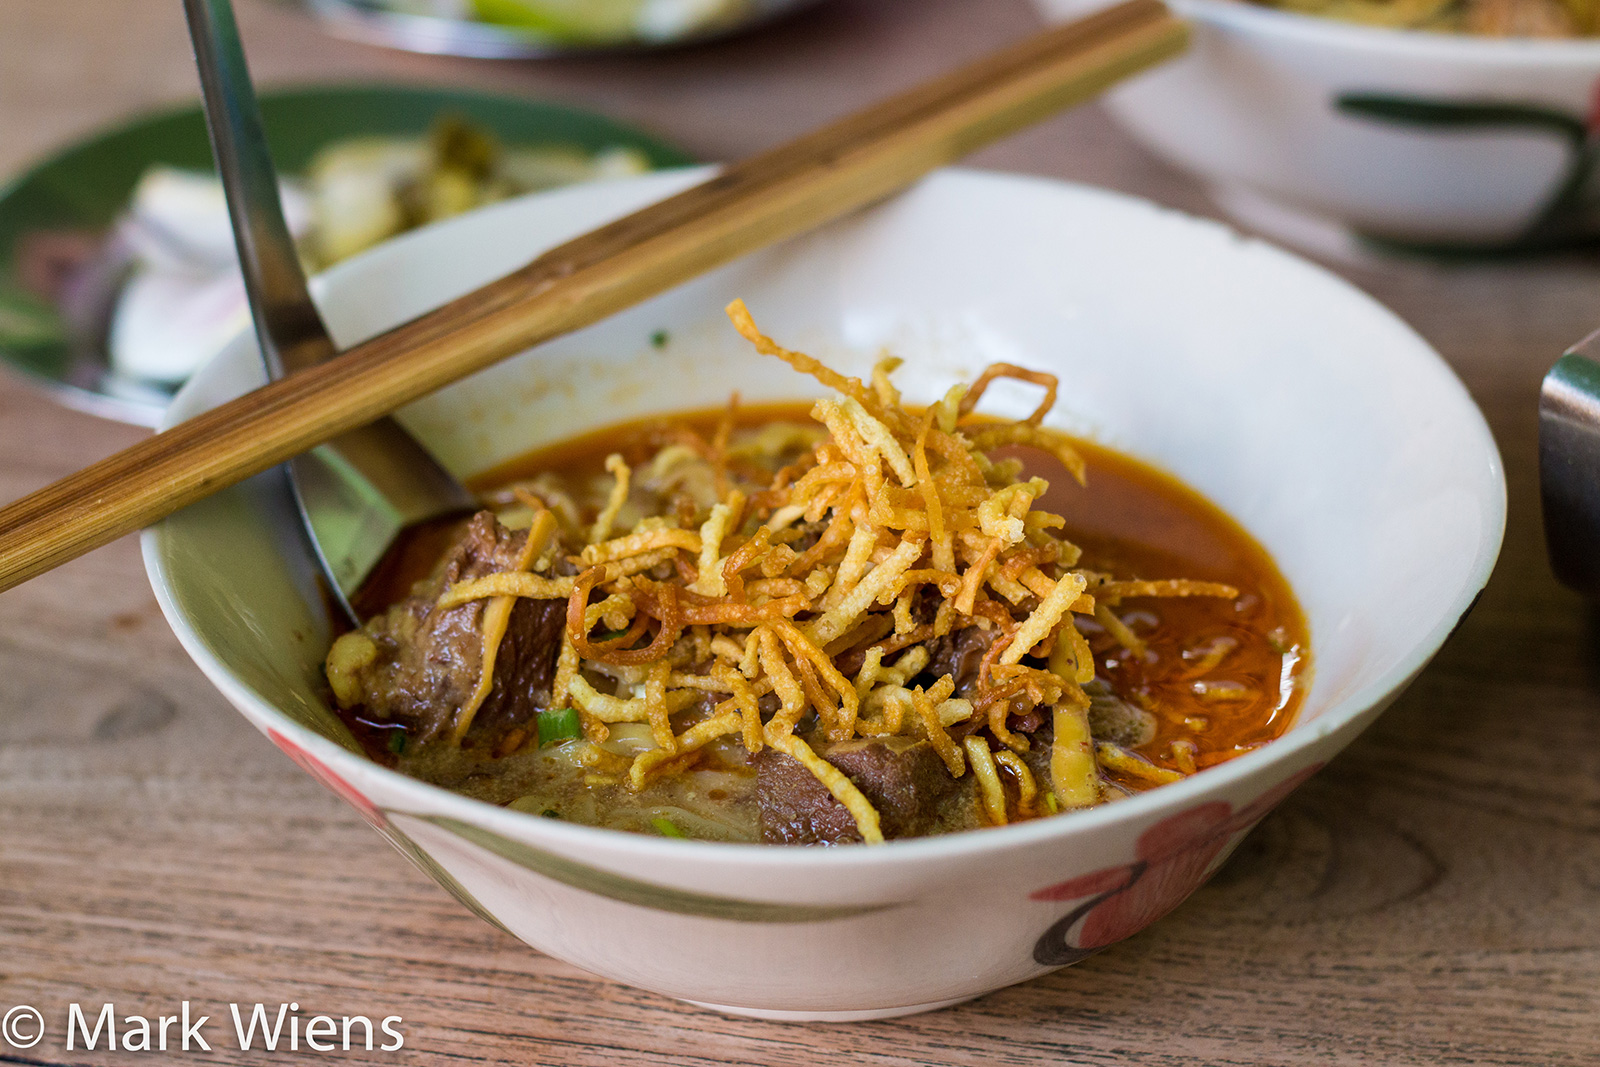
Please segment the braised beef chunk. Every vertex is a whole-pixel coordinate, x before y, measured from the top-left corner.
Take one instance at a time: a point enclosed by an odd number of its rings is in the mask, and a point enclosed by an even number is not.
[[[757,767],[757,795],[762,841],[768,843],[811,844],[820,843],[837,844],[862,840],[852,816],[805,767],[788,755],[766,748],[754,760]]]
[[[537,601],[523,599],[517,602],[508,621],[508,628],[497,651],[493,688],[475,719],[475,725],[493,731],[523,724],[538,711],[548,706],[566,617],[567,602],[563,600]]]
[[[1097,739],[1111,742],[1131,748],[1147,744],[1155,737],[1156,721],[1153,714],[1119,697],[1104,680],[1098,678],[1083,687],[1090,700],[1088,716],[1092,735]]]
[[[879,813],[884,838],[915,836],[935,831],[943,802],[961,788],[928,742],[905,737],[859,739],[836,744],[814,743],[815,750],[847,776]],[[768,748],[756,758],[758,804],[765,843],[836,844],[862,841],[853,816],[808,770],[792,757]]]
[[[977,626],[968,626],[927,642],[931,660],[924,673],[933,678],[951,675],[955,684],[954,695],[965,696],[976,683],[983,657],[998,636],[998,631]]]
[[[481,672],[484,600],[443,611],[437,607],[439,592],[455,583],[514,568],[527,534],[502,527],[491,513],[476,514],[437,575],[362,628],[378,648],[376,657],[355,672],[367,716],[406,725],[422,741],[439,735],[471,697]],[[548,701],[565,613],[565,601],[521,601],[516,605],[496,658],[495,687],[476,720],[486,727],[507,727],[527,719]]]

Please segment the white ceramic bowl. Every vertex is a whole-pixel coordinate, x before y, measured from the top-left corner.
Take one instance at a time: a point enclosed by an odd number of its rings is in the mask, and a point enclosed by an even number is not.
[[[296,761],[357,808],[397,846],[477,912],[543,951],[621,981],[725,1010],[781,1018],[867,1018],[933,1008],[1038,975],[1133,933],[1181,902],[1273,804],[1367,725],[1427,662],[1486,581],[1499,547],[1505,503],[1500,462],[1483,420],[1457,379],[1417,335],[1374,301],[1319,268],[1219,226],[1106,192],[1038,179],[949,171],[882,206],[734,264],[597,326],[491,369],[409,409],[403,417],[453,468],[466,473],[597,424],[721,401],[735,388],[749,401],[814,395],[815,383],[749,351],[719,310],[740,295],[773,335],[861,375],[885,346],[909,360],[901,378],[911,401],[929,401],[994,359],[1049,368],[1065,381],[1055,421],[1166,468],[1217,501],[1266,544],[1295,588],[1310,622],[1316,674],[1299,719],[1282,740],[1180,783],[1095,810],[988,831],[830,850],[669,840],[589,828],[488,806],[395,774],[362,758],[321,696],[328,623],[283,484],[268,474],[192,507],[146,531],[144,557],[163,609],[185,647],[228,699]],[[398,322],[514,267],[554,242],[696,180],[680,171],[516,201],[402,238],[324,276],[319,299],[343,344]],[[179,394],[172,419],[199,412],[259,380],[253,342],[242,338]],[[996,389],[995,397],[1026,411],[1030,398]]]
[[[1205,179],[1224,208],[1259,229],[1326,252],[1348,251],[1356,234],[1409,244],[1476,249],[1557,244],[1598,234],[1581,185],[1592,153],[1585,136],[1600,78],[1600,40],[1499,39],[1392,30],[1279,11],[1240,0],[1169,0],[1195,28],[1189,53],[1112,91],[1106,104],[1131,133],[1163,157]],[[1049,19],[1068,19],[1105,7],[1111,0],[1035,0]]]

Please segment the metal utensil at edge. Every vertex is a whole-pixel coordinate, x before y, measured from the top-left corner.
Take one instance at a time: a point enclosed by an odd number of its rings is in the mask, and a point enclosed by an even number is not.
[[[183,0],[201,82],[207,128],[225,192],[252,316],[269,377],[279,379],[339,354],[313,301],[282,212],[277,180],[230,0]],[[336,599],[353,620],[352,597],[405,527],[472,509],[475,499],[396,419],[385,417],[288,461],[288,477],[313,545]]]
[[[1600,330],[1568,349],[1549,371],[1542,383],[1539,407],[1540,424],[1539,437],[1541,490],[1546,544],[1557,579],[1593,601],[1600,602]]]

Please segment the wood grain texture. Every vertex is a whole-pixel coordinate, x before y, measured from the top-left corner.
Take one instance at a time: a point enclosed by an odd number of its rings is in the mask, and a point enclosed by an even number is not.
[[[211,690],[162,624],[127,539],[0,596],[0,1005],[37,1004],[57,1029],[70,1001],[152,1014],[186,998],[212,1011],[229,1003],[294,999],[321,1012],[403,1015],[408,1048],[392,1056],[326,1054],[325,1063],[685,1065],[1139,1064],[1143,1067],[1326,1065],[1591,1065],[1600,1051],[1600,636],[1584,607],[1552,581],[1542,554],[1535,482],[1537,380],[1558,352],[1600,321],[1600,259],[1577,257],[1471,267],[1400,261],[1342,270],[1409,320],[1454,364],[1487,414],[1508,465],[1511,516],[1503,558],[1479,606],[1411,690],[1366,734],[1270,817],[1214,881],[1156,927],[1074,968],[941,1012],[898,1021],[835,1026],[777,1025],[722,1018],[594,978],[536,953],[482,924],[397,857],[352,813],[282,757]],[[255,67],[271,81],[378,74],[497,87],[590,103],[679,139],[711,158],[743,155],[1029,32],[1034,22],[1025,0],[840,0],[748,38],[654,57],[498,65],[402,55],[328,40],[285,5],[240,0]],[[193,91],[180,12],[167,0],[0,1],[0,172],[132,106]],[[986,165],[1096,181],[1204,212],[1201,191],[1134,148],[1097,110],[1085,108],[986,151]],[[137,433],[60,410],[10,382],[0,382],[0,499],[11,499],[137,439]],[[55,1037],[24,1053],[0,1046],[0,1063],[135,1064],[141,1057],[71,1052]],[[221,1050],[192,1061],[264,1065],[292,1058]]]
[[[1076,22],[1046,30],[793,141],[746,158],[705,182],[557,247],[511,274],[331,359],[212,409],[0,509],[0,591],[387,413],[493,363],[604,318],[748,252],[816,228],[905,187],[918,178],[1183,49],[1188,29],[1155,0],[1127,0]]]

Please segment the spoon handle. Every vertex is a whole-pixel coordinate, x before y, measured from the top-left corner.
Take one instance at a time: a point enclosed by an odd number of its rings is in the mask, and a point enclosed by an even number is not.
[[[0,509],[0,587],[1,591],[509,356],[607,317],[744,254],[819,227],[908,186],[928,172],[1098,93],[1117,81],[1183,50],[1189,29],[1157,0],[1130,0],[1087,18],[1055,28],[734,166],[697,186],[551,250],[512,274],[318,365],[239,397]]]
[[[225,190],[252,314],[270,377],[276,379],[328,359],[337,352],[312,298],[282,210],[278,182],[230,0],[184,0],[200,77],[209,137]]]
[[[339,352],[314,304],[283,212],[279,184],[230,0],[184,0],[202,88],[207,128],[225,193],[259,346],[270,379],[275,380],[325,362]],[[288,479],[332,597],[352,622],[357,618],[351,600],[403,527],[472,508],[473,498],[397,420],[383,416],[289,460]]]

